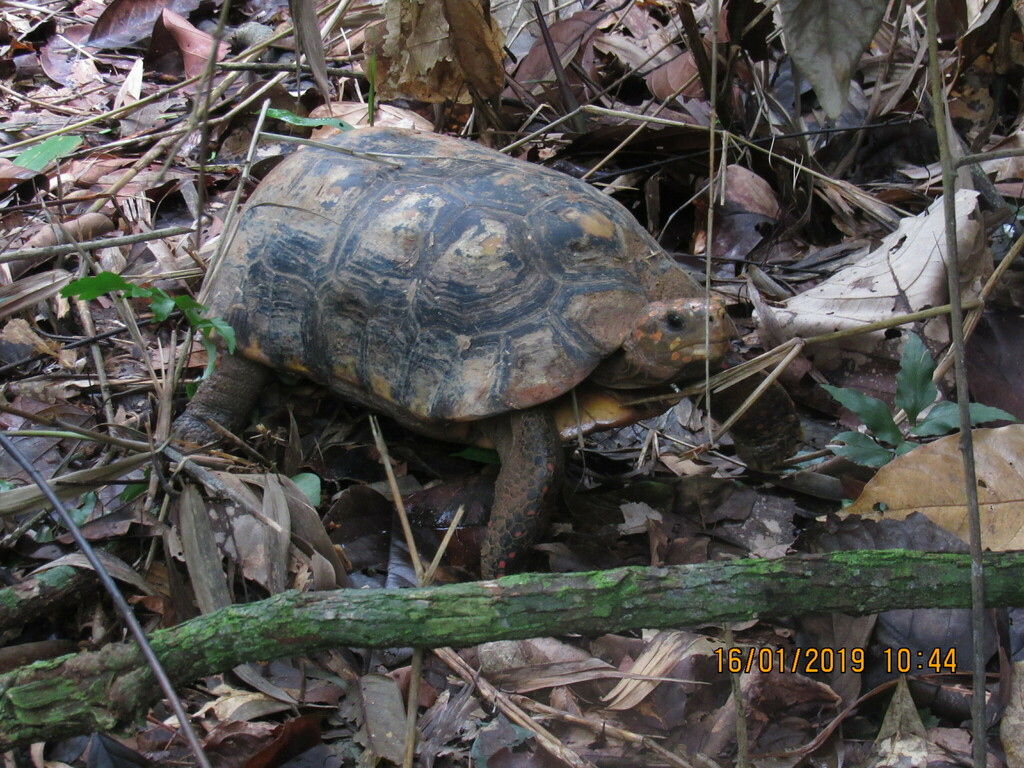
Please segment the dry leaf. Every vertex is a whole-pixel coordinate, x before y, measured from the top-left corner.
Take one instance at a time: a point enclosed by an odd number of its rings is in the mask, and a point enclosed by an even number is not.
[[[969,539],[963,468],[958,435],[953,435],[915,449],[882,468],[864,488],[859,498],[844,512],[872,518],[903,519],[916,512],[923,514],[940,527],[965,541]],[[1024,542],[1024,458],[1024,425],[1012,425],[999,428],[974,430],[973,436],[983,543],[984,548],[996,551],[1023,549]]]
[[[505,74],[502,62],[504,57],[502,49],[503,35],[490,15],[485,12],[479,0],[443,0],[443,11],[451,32],[451,42],[459,65],[462,69],[470,86],[484,99],[490,99],[499,94],[504,86]]]
[[[837,118],[846,104],[850,80],[856,65],[878,29],[888,4],[887,0],[847,0],[837,3],[823,3],[818,0],[781,0],[780,6],[787,49],[803,75],[814,85],[817,96],[829,117]]]
[[[375,46],[377,58],[377,92],[382,99],[405,97],[431,102],[443,101],[448,99],[468,101],[467,83],[482,89],[481,93],[492,93],[498,81],[504,82],[504,72],[501,63],[502,36],[496,25],[485,21],[482,10],[473,10],[469,5],[476,5],[476,0],[451,1],[451,10],[443,0],[427,0],[411,3],[400,0],[386,0],[383,10],[385,19],[382,40]],[[445,16],[452,12],[460,25],[468,24],[468,29],[454,30]]]
[[[432,132],[434,127],[430,121],[413,111],[387,104],[378,104],[374,117],[373,125]],[[332,102],[329,109],[325,104],[311,110],[309,117],[314,119],[328,117],[338,118],[355,127],[368,127],[370,123],[367,104],[363,102],[351,101]],[[340,132],[337,128],[324,126],[314,129],[311,138],[318,141]]]
[[[775,313],[781,330],[788,337],[806,337],[861,327],[866,324],[945,303],[947,299],[943,202],[941,197],[923,214],[902,220],[898,229],[885,238],[877,249],[813,288],[793,298]],[[898,360],[901,345],[887,338],[885,329],[816,345],[810,350],[816,364],[823,368],[834,368],[849,356],[858,364],[867,363],[866,355]],[[956,194],[958,249],[962,270],[962,283],[974,280],[984,268],[982,227],[974,217],[977,195],[975,191],[963,190]],[[944,343],[946,335],[934,324],[925,331]],[[969,285],[962,291],[967,299],[975,289]]]

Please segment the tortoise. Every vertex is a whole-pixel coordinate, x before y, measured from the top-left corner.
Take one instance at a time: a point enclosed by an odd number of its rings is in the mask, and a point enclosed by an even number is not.
[[[388,416],[414,431],[449,441],[491,443],[501,458],[492,513],[480,555],[485,577],[508,573],[541,531],[561,474],[562,450],[550,403],[585,382],[613,389],[647,388],[705,377],[705,359],[714,367],[725,364],[734,331],[721,303],[704,301],[702,289],[673,261],[623,206],[581,181],[464,140],[391,128],[370,128],[339,134],[322,146],[299,149],[270,172],[251,195],[227,251],[206,280],[201,299],[236,330],[236,353],[224,356],[174,426],[179,438],[205,443],[218,437],[208,418],[232,430],[242,427],[271,368],[301,374],[348,400]],[[776,393],[771,406],[732,430],[747,436],[739,451],[754,466],[764,466],[793,453],[800,430],[789,398]]]

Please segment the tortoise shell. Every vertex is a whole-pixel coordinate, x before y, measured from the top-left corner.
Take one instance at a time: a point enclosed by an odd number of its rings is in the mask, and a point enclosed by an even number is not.
[[[297,372],[347,397],[414,426],[479,419],[544,403],[572,389],[624,343],[652,301],[701,295],[699,288],[674,264],[624,207],[585,183],[463,140],[390,128],[355,130],[327,140],[328,147],[302,148],[280,163],[257,188],[240,218],[236,234],[208,286],[205,302],[235,328],[239,354],[271,367]]]

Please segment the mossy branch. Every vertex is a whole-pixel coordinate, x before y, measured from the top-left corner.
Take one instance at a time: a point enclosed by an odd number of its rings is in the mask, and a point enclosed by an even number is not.
[[[416,589],[348,590],[314,593],[286,592],[259,602],[233,606],[152,634],[152,647],[177,685],[245,663],[301,655],[330,647],[465,646],[484,641],[573,633],[592,635],[642,628],[682,627],[813,612],[861,614],[911,607],[962,608],[970,605],[970,559],[965,555],[887,550],[794,556],[775,560],[742,560],[655,569],[633,568],[565,575],[538,574],[509,577],[501,580]],[[112,729],[141,714],[160,694],[134,645],[118,644],[96,651],[39,662],[0,676],[0,750],[69,734]],[[985,556],[987,606],[1024,605],[1024,552]]]

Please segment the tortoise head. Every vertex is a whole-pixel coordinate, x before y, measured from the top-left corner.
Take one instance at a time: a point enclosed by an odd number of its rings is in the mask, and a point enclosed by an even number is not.
[[[619,350],[600,364],[590,377],[597,384],[616,389],[641,388],[679,381],[703,378],[705,360],[710,360],[712,366],[724,360],[731,348],[730,342],[736,333],[723,302],[717,299],[679,299],[649,303]]]

